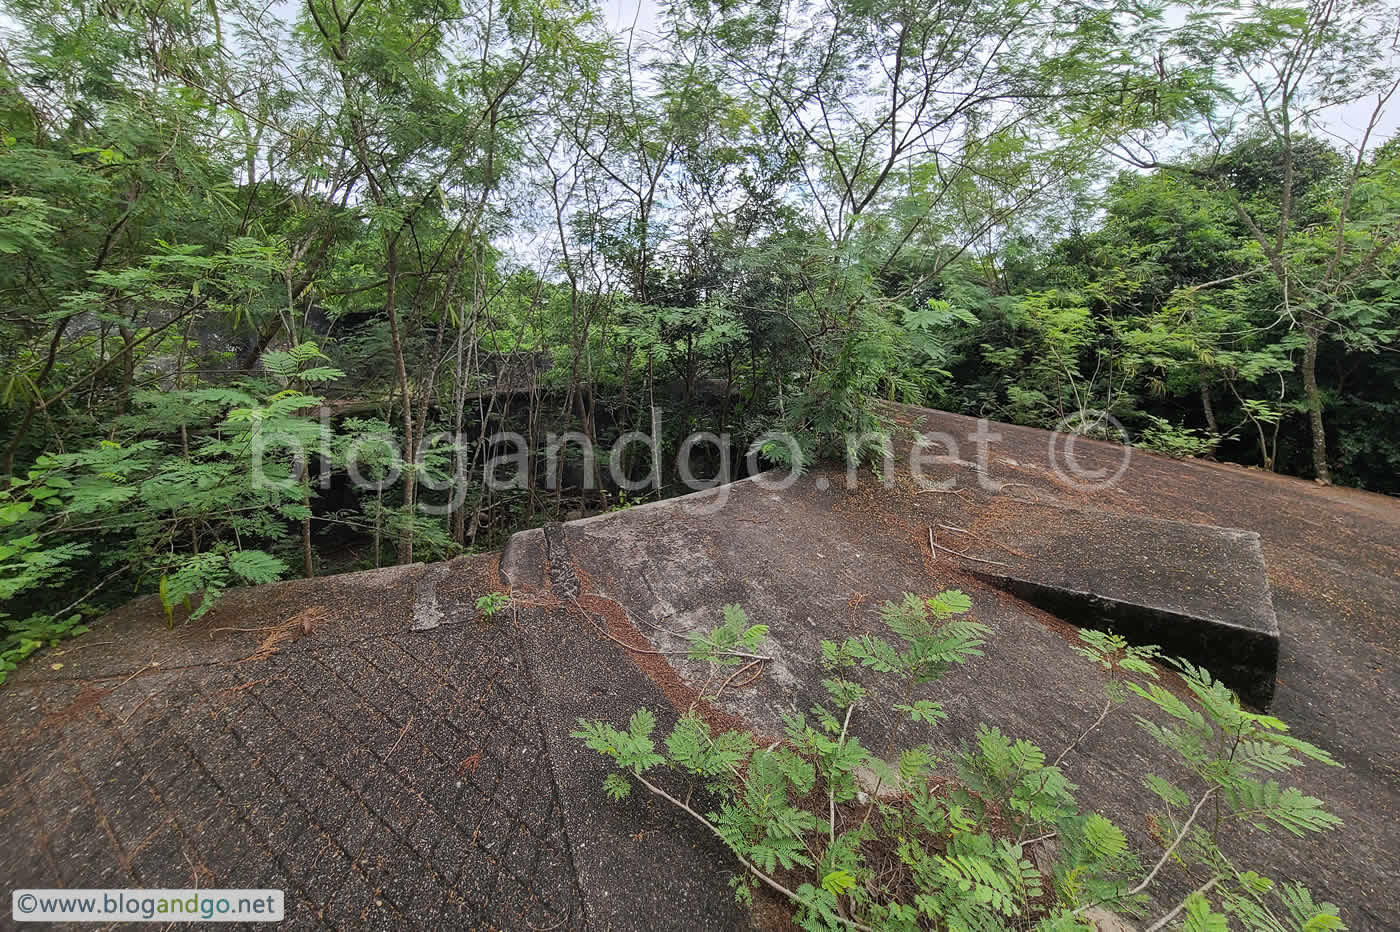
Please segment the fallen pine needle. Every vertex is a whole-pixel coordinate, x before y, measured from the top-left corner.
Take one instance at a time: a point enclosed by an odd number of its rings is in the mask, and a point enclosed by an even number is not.
[[[386,764],[390,757],[401,743],[413,721],[411,716],[406,722],[394,744],[385,755],[383,760]]]

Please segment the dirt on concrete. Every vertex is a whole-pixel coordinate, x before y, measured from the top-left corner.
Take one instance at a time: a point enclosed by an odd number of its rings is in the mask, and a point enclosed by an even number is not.
[[[471,601],[497,586],[497,557],[488,555],[442,563],[431,576],[418,565],[230,591],[212,612],[191,623],[178,616],[169,628],[155,599],[139,599],[19,672],[0,692],[0,728],[6,753],[0,756],[0,829],[10,842],[0,853],[0,872],[13,887],[277,888],[286,891],[287,928],[582,928],[582,903],[530,686],[507,623],[477,619]],[[433,630],[411,631],[415,600],[424,598],[429,580],[444,620]]]
[[[931,692],[950,712],[950,721],[926,738],[950,753],[984,721],[1055,752],[1071,745],[1102,706],[1105,674],[1074,651],[1078,627],[988,582],[986,560],[1048,571],[1105,569],[1115,546],[1144,548],[1143,533],[1157,519],[1258,533],[1239,534],[1171,527],[1177,541],[1170,576],[1199,592],[1175,592],[1159,579],[1136,580],[1137,588],[1207,614],[1270,628],[1269,591],[1258,574],[1267,568],[1279,633],[1278,683],[1273,707],[1303,739],[1318,743],[1346,762],[1346,769],[1309,767],[1296,778],[1303,790],[1323,797],[1346,823],[1344,839],[1243,835],[1238,843],[1257,869],[1309,883],[1316,895],[1342,904],[1351,928],[1382,929],[1400,926],[1400,903],[1391,880],[1400,874],[1400,827],[1395,819],[1400,793],[1394,771],[1396,675],[1391,661],[1400,577],[1400,502],[1215,464],[1176,461],[1133,450],[1118,481],[1095,489],[1052,458],[1048,432],[992,424],[1001,437],[988,444],[985,464],[945,463],[929,477],[944,484],[931,490],[900,468],[859,474],[852,489],[841,471],[821,469],[780,491],[751,480],[730,486],[726,505],[716,510],[678,499],[563,525],[564,546],[574,567],[586,567],[592,589],[625,608],[634,633],[608,632],[636,648],[639,634],[693,690],[705,683],[711,672],[679,658],[686,634],[718,625],[724,603],[743,604],[752,621],[769,624],[772,661],[745,690],[726,690],[717,705],[761,732],[778,733],[780,716],[823,700],[818,642],[881,629],[876,607],[885,600],[959,587],[973,597],[974,617],[993,629],[984,658],[955,671]],[[1180,767],[1123,712],[1074,749],[1065,766],[1085,807],[1108,813],[1149,853],[1161,846],[1145,816],[1152,803],[1140,780],[1148,772],[1181,776]],[[920,409],[895,409],[896,417],[913,429],[971,435],[975,421]],[[1111,473],[1124,448],[1080,439],[1073,450],[1082,471]],[[866,744],[878,746],[894,723],[874,714],[851,725]],[[635,651],[614,652],[608,658],[649,676],[658,693],[663,677]],[[596,680],[611,675],[578,656],[561,675]],[[635,698],[624,692],[622,700],[593,706],[624,722]],[[1079,534],[1083,546],[1047,561],[1045,540],[1072,545]],[[1167,877],[1162,902],[1191,887],[1190,877]]]
[[[653,710],[661,733],[692,707],[714,727],[781,735],[780,717],[822,701],[819,641],[880,630],[883,601],[959,587],[973,599],[973,617],[992,629],[984,655],[929,688],[950,720],[917,736],[949,755],[984,722],[1056,753],[1071,746],[1102,707],[1106,674],[1076,653],[1077,626],[987,580],[988,561],[1048,571],[1047,541],[1081,572],[1107,564],[1114,532],[1161,519],[1256,532],[1278,627],[1277,681],[1271,710],[1346,765],[1300,771],[1298,785],[1325,800],[1347,824],[1325,839],[1246,835],[1237,841],[1252,868],[1309,883],[1317,897],[1339,903],[1352,930],[1400,928],[1400,739],[1393,718],[1400,692],[1395,663],[1400,600],[1400,501],[1219,464],[1180,462],[1135,450],[1113,483],[1082,481],[1115,472],[1125,449],[1080,438],[1069,466],[1047,432],[992,423],[984,452],[971,441],[927,470],[932,489],[902,466],[879,474],[819,470],[781,491],[752,480],[707,493],[515,535],[504,553],[233,591],[205,618],[168,627],[156,599],[139,599],[17,673],[0,694],[0,824],[13,843],[0,853],[0,870],[15,886],[276,887],[288,891],[289,928],[719,929],[784,926],[784,907],[766,899],[752,913],[736,906],[729,882],[742,868],[705,827],[638,788],[620,804],[602,794],[608,763],[570,735],[581,717],[622,724],[639,705]],[[1063,763],[1083,806],[1109,814],[1147,854],[1162,849],[1148,822],[1143,773],[1182,774],[1124,711],[1076,746]],[[717,626],[728,603],[771,628],[763,662],[704,704],[717,672],[684,659],[687,634]],[[1162,591],[1230,617],[1263,600],[1254,577],[1222,565],[1231,551],[1201,544],[1199,593]],[[906,463],[915,434],[973,438],[976,420],[896,405],[897,461]],[[874,712],[850,723],[864,744],[880,747],[897,723]],[[510,608],[488,621],[476,617],[473,599],[491,590],[510,592]],[[1190,887],[1190,878],[1171,874],[1164,897]],[[1190,586],[1190,559],[1167,575]]]

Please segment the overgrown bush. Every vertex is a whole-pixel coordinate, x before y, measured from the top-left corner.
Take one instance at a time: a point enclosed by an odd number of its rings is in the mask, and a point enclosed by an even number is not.
[[[1142,431],[1135,445],[1176,458],[1194,458],[1210,455],[1218,445],[1220,438],[1196,429],[1172,424],[1161,417],[1149,416],[1150,425]]]
[[[322,447],[322,426],[305,413],[322,400],[299,390],[333,381],[342,373],[321,363],[326,359],[313,343],[265,354],[263,363],[272,379],[250,380],[241,386],[139,391],[132,397],[133,412],[114,424],[110,438],[72,452],[40,455],[24,474],[0,479],[0,682],[22,660],[42,647],[87,630],[81,620],[99,611],[98,592],[121,576],[157,590],[169,624],[181,605],[195,618],[210,610],[227,587],[276,581],[290,568],[286,559],[309,552],[309,534],[298,541],[296,527],[310,521],[311,479],[284,443],[289,438],[312,452]],[[64,608],[62,594],[73,588],[83,593]]]
[[[943,706],[922,694],[952,666],[978,656],[988,629],[966,618],[971,600],[955,589],[926,600],[910,594],[880,610],[894,640],[864,635],[821,645],[829,703],[786,719],[784,740],[769,745],[740,730],[715,734],[692,707],[657,747],[655,715],[637,708],[624,730],[602,721],[581,720],[574,736],[616,763],[603,785],[607,795],[621,800],[637,785],[695,818],[723,840],[745,870],[733,881],[739,901],[749,903],[759,883],[791,900],[798,925],[807,930],[1022,929],[1091,931],[1097,910],[1144,915],[1164,866],[1175,862],[1200,886],[1148,929],[1224,930],[1231,920],[1253,931],[1344,929],[1335,906],[1316,903],[1303,885],[1276,882],[1244,867],[1240,855],[1224,851],[1222,828],[1234,824],[1306,834],[1340,825],[1318,800],[1268,778],[1310,760],[1337,765],[1324,751],[1288,735],[1283,721],[1243,709],[1236,696],[1199,667],[1174,662],[1194,702],[1157,684],[1156,649],[1130,646],[1118,636],[1086,630],[1079,651],[1111,673],[1102,713],[1053,761],[1039,747],[984,724],[952,760],[940,761],[921,735],[947,716]],[[1146,824],[1162,848],[1155,856],[1134,852],[1122,829],[1101,814],[1081,811],[1061,764],[1090,733],[1130,701],[1140,705],[1139,725],[1177,756],[1193,778],[1184,784],[1153,773],[1142,778],[1155,804]],[[728,605],[722,626],[691,639],[690,659],[725,666],[751,661],[768,632]],[[900,722],[877,754],[849,733],[852,714],[878,705],[891,710]]]

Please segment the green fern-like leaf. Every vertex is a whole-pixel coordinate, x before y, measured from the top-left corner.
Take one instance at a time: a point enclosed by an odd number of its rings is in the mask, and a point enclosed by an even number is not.
[[[972,855],[954,855],[937,858],[946,881],[954,885],[960,892],[972,895],[976,902],[1006,916],[1018,915],[1020,911],[1017,905],[1012,885],[996,864],[988,858]]]
[[[296,372],[296,378],[306,383],[315,384],[328,383],[345,377],[344,371],[334,367],[311,367]]]
[[[750,625],[746,614],[740,605],[724,605],[723,610],[724,622],[708,632],[690,634],[687,638],[690,644],[689,659],[697,661],[707,661],[722,665],[734,665],[750,659],[744,656],[757,650],[768,633],[768,626],[760,624]]]
[[[1115,862],[1124,856],[1128,850],[1126,838],[1121,830],[1108,819],[1096,813],[1087,817],[1083,827],[1084,840],[1088,849],[1097,860],[1110,863]]]
[[[1302,932],[1332,932],[1346,929],[1337,906],[1329,902],[1316,903],[1308,889],[1300,883],[1284,883],[1281,888],[1279,894],[1289,915]]]
[[[656,724],[655,716],[646,707],[641,707],[635,710],[629,721],[628,731],[632,738],[644,738],[650,735]]]
[[[749,859],[763,871],[770,873],[780,866],[785,869],[800,865],[811,866],[813,862],[807,854],[800,838],[790,837],[777,837],[770,835],[760,842],[751,846],[748,852]]]
[[[606,794],[615,801],[619,801],[630,795],[632,787],[630,782],[620,774],[614,772],[608,774],[604,780],[603,787]]]
[[[850,638],[844,645],[845,652],[862,664],[878,673],[892,673],[900,667],[899,652],[890,644],[882,639],[867,635]]]
[[[936,618],[941,621],[969,612],[972,607],[971,598],[961,591],[955,589],[944,591],[927,600],[928,607]]]
[[[628,740],[628,736],[618,731],[611,726],[601,721],[590,721],[580,718],[576,729],[571,733],[571,737],[581,740],[590,749],[604,755],[615,759],[621,746]]]
[[[822,887],[835,896],[839,897],[856,884],[856,877],[848,871],[840,869],[827,872],[822,878]]]
[[[889,601],[885,602],[880,611],[882,618],[891,631],[903,639],[912,641],[926,636],[932,633],[932,626],[928,619],[928,602],[911,593],[905,593],[903,600],[899,603]]]
[[[285,562],[260,550],[243,550],[232,554],[228,560],[228,565],[235,575],[252,584],[260,584],[274,581],[280,578],[287,569]]]
[[[1283,788],[1275,781],[1260,781],[1243,780],[1224,787],[1234,816],[1264,830],[1266,821],[1281,826],[1294,835],[1302,836],[1310,832],[1318,832],[1342,826],[1342,820],[1326,810],[1321,800],[1306,794],[1294,787]]]
[[[1184,926],[1185,932],[1229,932],[1228,916],[1213,911],[1207,898],[1199,893],[1193,893],[1186,898],[1184,914],[1185,921]]]
[[[911,705],[897,704],[894,708],[909,715],[910,719],[915,722],[923,722],[934,724],[947,718],[947,714],[942,705],[936,702],[927,700],[918,700]]]

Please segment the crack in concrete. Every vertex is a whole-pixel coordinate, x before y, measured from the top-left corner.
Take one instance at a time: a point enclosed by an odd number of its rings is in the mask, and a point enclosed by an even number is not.
[[[570,599],[578,596],[581,590],[581,586],[569,553],[566,531],[560,523],[545,525],[544,532],[545,552],[551,586],[557,596],[562,599]]]

